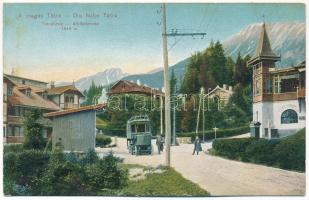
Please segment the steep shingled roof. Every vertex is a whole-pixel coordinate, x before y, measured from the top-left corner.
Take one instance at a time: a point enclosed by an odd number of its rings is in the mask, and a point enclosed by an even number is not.
[[[68,86],[63,86],[48,88],[47,91],[49,95],[56,95],[61,94],[67,91],[74,91],[78,93],[82,96],[84,97],[84,95],[73,85],[66,85]]]
[[[248,61],[248,64],[254,64],[262,60],[270,60],[274,62],[278,61],[280,60],[280,56],[277,56],[273,51],[271,47],[270,40],[268,36],[265,23],[263,23],[262,28],[260,34],[259,40],[257,45],[256,52],[252,59]]]
[[[22,85],[18,85],[17,83],[17,87],[14,87],[13,90],[13,94],[10,96],[8,96],[8,102],[12,105],[17,105],[34,107],[43,109],[52,110],[60,110],[59,106],[58,106],[53,102],[47,99],[42,98],[41,96],[34,92],[31,93],[31,96],[26,96],[21,90],[23,89]],[[36,90],[36,88],[29,86],[26,87],[29,88],[33,90]]]
[[[136,83],[125,80],[119,80],[118,82],[113,85],[110,92],[108,93],[109,95],[127,93],[141,93],[149,95],[154,95],[152,94],[160,95],[164,96],[164,93],[159,90],[143,85],[139,85]],[[120,84],[126,85],[124,86],[126,87],[119,88],[116,87]]]
[[[254,56],[262,56],[273,57],[277,57],[277,56],[272,50],[269,38],[266,30],[266,26],[265,23],[263,23],[262,28],[260,35],[260,36],[256,51],[256,55]]]

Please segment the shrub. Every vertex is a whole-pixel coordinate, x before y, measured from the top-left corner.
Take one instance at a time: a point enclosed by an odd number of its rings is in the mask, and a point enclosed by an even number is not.
[[[298,171],[305,171],[305,157],[306,159],[305,152],[305,128],[298,133],[297,134],[284,139],[274,148],[274,155],[277,159],[278,164],[280,168],[297,170]]]
[[[42,111],[38,109],[34,109],[30,111],[28,111],[26,112],[24,117],[23,124],[25,132],[25,135],[24,148],[29,149],[43,149],[45,146],[46,142],[44,138],[43,137],[43,126],[39,121],[42,117]]]
[[[22,151],[23,149],[23,145],[21,144],[10,144],[8,145],[4,145],[4,154],[11,152],[13,152],[17,153]]]
[[[213,148],[218,155],[224,156],[231,159],[241,159],[246,157],[246,148],[257,139],[253,138],[234,138],[232,139],[219,139],[214,141],[213,144]]]
[[[259,163],[263,164],[272,165],[276,163],[276,158],[273,153],[273,150],[275,146],[279,143],[279,140],[275,140],[259,139],[261,140],[257,140],[252,143],[246,149],[246,157],[242,159],[245,161],[250,161],[254,163]]]
[[[121,188],[127,184],[128,179],[128,175],[127,170],[122,169],[118,165],[118,159],[111,154],[109,154],[109,155],[105,157],[97,163],[96,164],[87,166],[86,171],[87,177],[87,181],[92,189],[96,191],[104,189],[117,189]]]
[[[110,137],[99,134],[97,134],[96,137],[96,146],[101,147],[105,147],[111,143],[112,141]]]
[[[80,165],[72,163],[67,161],[63,162],[57,161],[59,162],[50,162],[47,170],[44,174],[42,178],[42,186],[41,195],[85,195],[90,194],[87,186],[84,180],[85,175],[85,171]]]
[[[29,195],[35,195],[39,194],[40,190],[40,184],[39,179],[46,168],[49,160],[49,154],[36,150],[27,150],[20,153],[16,153],[12,152],[8,153],[4,156],[4,172],[5,192],[6,194],[19,195],[25,195],[24,191]]]
[[[80,160],[75,153],[64,154],[61,150],[56,148],[52,153],[45,153],[39,150],[26,150],[20,153],[10,152],[4,155],[4,193],[7,195],[94,195],[105,190],[112,191],[123,187],[128,182],[128,175],[126,170],[121,169],[117,164],[121,161],[117,158],[110,154],[102,159],[99,159],[94,150],[89,150]]]
[[[305,128],[296,134],[283,139],[268,140],[266,139],[244,138],[234,139],[219,139],[214,141],[213,144],[214,154],[226,157],[232,159],[237,159],[239,160],[279,167],[285,169],[301,171],[305,171]]]
[[[80,161],[82,165],[86,165],[93,164],[97,162],[98,162],[99,158],[96,153],[93,149],[89,149],[86,154],[81,160],[82,161]]]

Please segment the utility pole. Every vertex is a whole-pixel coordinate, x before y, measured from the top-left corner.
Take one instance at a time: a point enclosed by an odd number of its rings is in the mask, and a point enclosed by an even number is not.
[[[170,105],[170,85],[169,80],[170,80],[168,68],[168,56],[167,41],[167,37],[172,36],[170,37],[183,36],[200,36],[204,37],[207,33],[178,33],[178,29],[172,31],[172,32],[167,34],[166,27],[166,5],[164,2],[162,5],[162,29],[163,49],[164,70],[164,78],[165,98],[165,139],[166,157],[165,162],[166,160],[166,166],[170,167],[170,154],[171,134],[171,126]]]
[[[165,98],[165,140],[166,154],[165,163],[166,161],[166,166],[170,167],[170,152],[171,134],[171,125],[170,120],[171,122],[170,115],[170,85],[169,80],[168,61],[168,56],[167,43],[166,24],[166,6],[164,2],[162,6],[163,11],[162,28],[163,48],[164,71],[164,78]]]
[[[160,130],[161,132],[160,133],[162,137],[163,134],[163,95],[160,95]]]
[[[196,136],[198,136],[199,121],[201,107],[202,101],[202,99],[204,95],[204,89],[205,88],[201,87],[200,93],[199,97],[200,95],[199,103],[198,112],[197,119],[196,132]]]
[[[176,94],[176,84],[174,90],[174,94],[173,98],[174,97],[173,112],[173,144],[175,147],[176,143],[176,103],[177,99]]]
[[[203,131],[202,129],[203,135],[203,143],[205,143],[205,115],[204,117],[205,113],[205,104],[204,99],[204,95],[203,93],[202,106],[202,112],[203,110],[202,117],[202,124],[203,122],[202,127]]]

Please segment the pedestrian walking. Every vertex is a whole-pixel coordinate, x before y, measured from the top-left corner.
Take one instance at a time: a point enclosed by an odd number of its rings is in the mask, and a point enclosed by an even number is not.
[[[196,151],[197,155],[198,155],[200,150],[201,152],[202,150],[202,148],[200,140],[198,136],[196,136],[196,138],[194,142],[194,150],[192,155],[194,155]]]
[[[163,152],[163,145],[162,136],[159,134],[158,134],[156,139],[156,143],[158,151],[159,155],[162,150]]]

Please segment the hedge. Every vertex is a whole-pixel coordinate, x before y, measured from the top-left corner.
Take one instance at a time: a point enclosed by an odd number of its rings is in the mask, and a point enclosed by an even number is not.
[[[116,190],[120,189],[126,185],[128,180],[127,170],[122,169],[118,164],[120,162],[119,159],[110,154],[100,159],[93,150],[80,157],[73,153],[65,154],[60,151],[57,151],[45,153],[40,150],[25,150],[19,153],[11,152],[4,155],[4,176],[3,180],[4,184],[4,194],[7,195],[19,196],[36,195],[47,195],[51,196],[58,195],[95,195],[105,189]]]
[[[99,131],[102,130],[103,134],[111,136],[113,136],[126,137],[126,130],[120,129],[109,129],[107,128],[101,129],[100,128],[98,129]]]
[[[4,154],[11,152],[13,152],[17,153],[22,151],[23,149],[23,144],[6,144],[8,145],[4,145],[4,150],[3,148]]]
[[[230,159],[234,159],[252,163],[263,164],[270,166],[280,167],[279,168],[305,172],[305,128],[294,135],[281,139],[275,139],[267,140],[269,139],[245,138],[221,139],[215,140],[212,145],[213,149],[212,153],[216,155],[222,156]]]
[[[250,132],[250,130],[249,126],[244,126],[242,127],[233,128],[227,129],[218,129],[216,132],[216,137],[219,138],[231,137],[232,136],[243,134]],[[189,133],[179,133],[178,132],[177,137],[191,137],[191,140],[194,141],[196,134],[195,132],[191,132]],[[206,132],[205,130],[205,135],[204,135],[206,140],[213,139],[215,138],[215,131],[213,130],[207,130]],[[202,132],[198,132],[198,135],[200,139],[203,139],[203,134]]]
[[[112,141],[112,140],[109,136],[105,136],[100,134],[97,134],[95,140],[97,148],[98,147],[105,147],[111,143]]]

